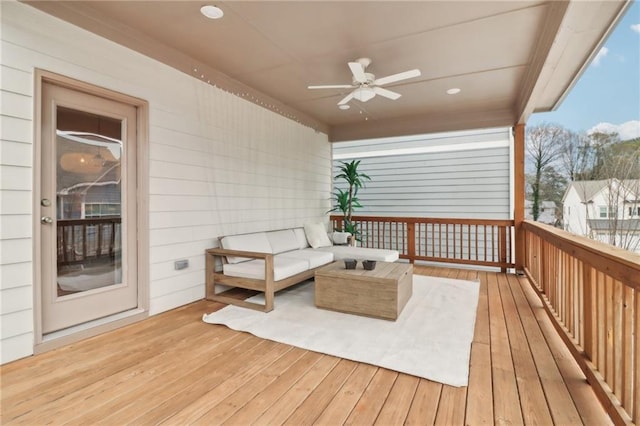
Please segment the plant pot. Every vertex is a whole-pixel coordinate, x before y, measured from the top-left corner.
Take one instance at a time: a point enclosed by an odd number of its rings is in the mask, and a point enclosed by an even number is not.
[[[345,269],[355,269],[357,264],[357,260],[355,259],[344,259]]]
[[[376,261],[372,260],[364,260],[363,262],[363,266],[365,270],[374,270],[376,265]]]

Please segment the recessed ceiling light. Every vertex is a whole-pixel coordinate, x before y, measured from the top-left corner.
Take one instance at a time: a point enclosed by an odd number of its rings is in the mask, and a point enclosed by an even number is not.
[[[446,91],[447,94],[452,95],[457,94],[461,92],[461,89],[459,88],[451,88]]]
[[[222,17],[223,17],[224,13],[219,7],[212,5],[207,5],[202,7],[201,6],[200,12],[206,17],[212,19],[218,19]]]
[[[347,110],[351,108],[350,107],[348,104],[342,104],[344,105],[339,105],[339,109],[343,110]]]

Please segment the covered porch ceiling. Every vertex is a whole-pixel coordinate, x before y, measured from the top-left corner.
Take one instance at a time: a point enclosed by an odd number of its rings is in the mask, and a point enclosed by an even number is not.
[[[620,0],[578,1],[518,1],[283,1],[219,1],[214,3],[224,11],[224,18],[217,20],[205,19],[200,12],[203,1],[26,1],[32,6],[147,55],[211,84],[328,134],[331,141],[337,141],[512,125],[525,122],[531,113],[552,110],[559,104],[588,64],[630,3]],[[348,110],[339,109],[337,104],[351,89],[308,90],[307,85],[351,84],[351,74],[347,63],[361,57],[373,59],[367,71],[380,77],[418,68],[422,76],[384,86],[403,95],[396,101],[377,96],[365,103],[353,99]],[[448,95],[446,90],[460,87],[460,94]]]

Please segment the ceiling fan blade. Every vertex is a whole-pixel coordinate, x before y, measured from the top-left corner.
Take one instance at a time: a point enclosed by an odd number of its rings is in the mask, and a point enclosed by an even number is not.
[[[373,89],[375,93],[381,96],[394,100],[396,100],[401,97],[401,94],[392,91],[379,87],[374,87]]]
[[[307,87],[309,88],[307,89],[341,89],[352,88],[355,86],[351,85],[311,85]]]
[[[403,80],[420,76],[421,74],[420,70],[416,69],[411,70],[407,71],[401,73],[395,74],[377,79],[375,80],[374,84],[379,85],[383,85]]]
[[[339,101],[337,105],[343,105],[348,103],[354,96],[353,92],[349,94],[344,98],[340,101]]]
[[[367,80],[367,78],[365,74],[364,68],[362,64],[358,62],[349,62],[348,64],[354,77],[357,82],[361,83],[365,83]]]

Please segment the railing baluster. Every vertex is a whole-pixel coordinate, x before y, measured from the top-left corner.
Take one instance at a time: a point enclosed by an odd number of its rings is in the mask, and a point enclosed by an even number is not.
[[[479,248],[478,244],[479,240],[478,235],[478,225],[477,223],[474,227],[475,233],[475,239],[474,237],[475,245],[475,253],[476,259],[479,254]]]
[[[484,260],[487,261],[487,226],[485,226],[483,227],[484,245]]]
[[[612,284],[613,290],[612,305],[612,329],[613,363],[613,390],[616,395],[622,395],[622,391],[623,387],[622,378],[624,356],[623,337],[624,330],[623,325],[623,285],[618,280],[614,280]]]
[[[633,310],[630,308],[634,306],[635,301],[634,299],[635,295],[632,288],[624,286],[623,302],[624,314],[622,336],[622,346],[621,351],[623,359],[621,366],[621,376],[623,379],[621,394],[621,399],[623,406],[632,407],[633,401],[633,386],[634,376],[638,374],[637,370],[634,371],[633,361],[634,355],[633,341],[634,331],[637,335],[638,331],[634,329],[633,318]]]
[[[450,237],[449,230],[449,223],[445,224],[445,239],[446,237],[445,245],[445,258],[449,258],[451,257],[450,253],[449,244]]]
[[[635,304],[633,305],[634,309],[633,316],[634,314],[634,321],[635,337],[633,341],[634,367],[635,376],[633,380],[633,400],[629,409],[628,410],[632,416],[632,418],[636,424],[640,423],[640,296],[636,290],[635,293]]]

